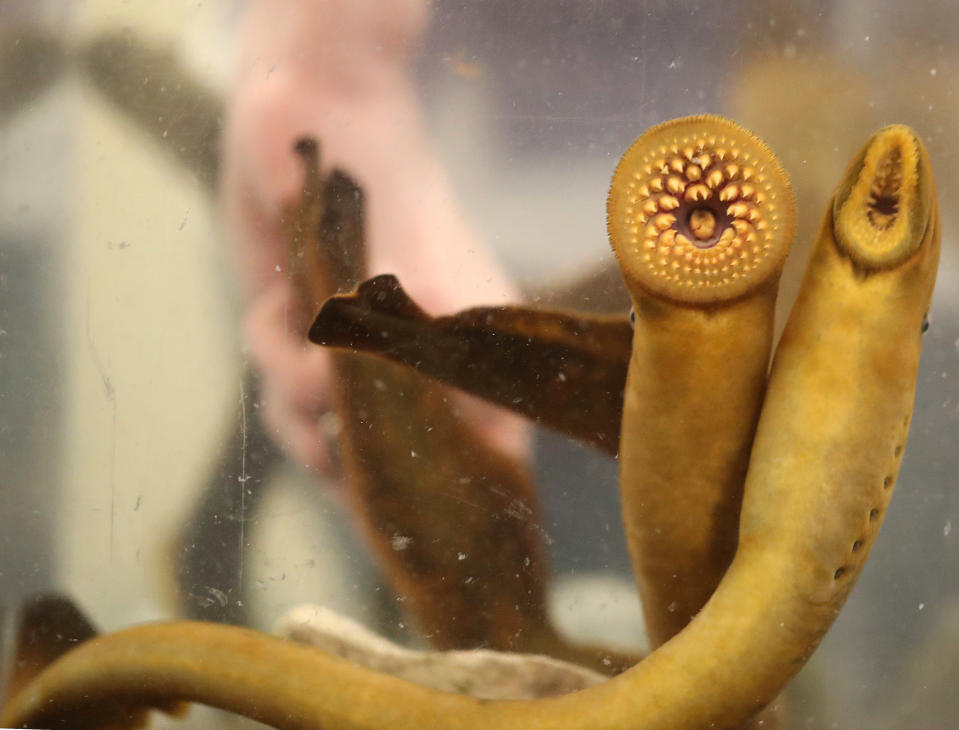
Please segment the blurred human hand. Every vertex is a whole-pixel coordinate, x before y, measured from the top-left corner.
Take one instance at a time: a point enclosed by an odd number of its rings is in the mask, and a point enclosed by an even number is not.
[[[435,314],[477,305],[516,301],[518,294],[513,284],[475,237],[455,203],[451,186],[428,139],[409,66],[427,22],[427,0],[283,0],[250,0],[241,28],[239,65],[224,137],[222,190],[223,204],[245,301],[244,332],[251,359],[259,371],[263,386],[262,416],[279,441],[297,462],[322,472],[331,464],[321,417],[332,407],[332,372],[328,353],[306,341],[304,321],[314,313],[300,311],[287,268],[287,247],[282,228],[282,209],[299,197],[302,171],[292,145],[305,134],[321,141],[324,166],[347,169],[366,191],[369,274],[395,273],[422,307]],[[528,429],[516,416],[459,393],[454,401],[480,437],[505,454],[523,458],[528,450]]]

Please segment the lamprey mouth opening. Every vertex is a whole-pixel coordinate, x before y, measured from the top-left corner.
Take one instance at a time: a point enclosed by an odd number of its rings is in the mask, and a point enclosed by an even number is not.
[[[627,150],[614,175],[607,206],[609,235],[624,272],[627,285],[681,303],[705,305],[736,299],[778,276],[795,230],[795,204],[788,178],[772,152],[754,135],[729,120],[713,116],[697,116],[674,120],[648,130]]]
[[[930,217],[931,168],[924,158],[922,148],[914,131],[903,125],[894,125],[882,129],[871,138],[850,167],[837,193],[833,209],[835,238],[841,250],[858,264],[869,269],[889,268],[897,265],[915,253],[921,245]]]
[[[898,147],[891,150],[880,160],[877,172],[872,184],[867,205],[867,217],[871,224],[878,230],[886,230],[892,227],[896,220],[899,211],[900,197],[900,191],[902,187],[902,153]]]
[[[702,249],[710,249],[719,243],[723,233],[732,228],[733,218],[725,209],[724,205],[717,205],[714,199],[696,203],[682,202],[678,211],[677,220],[673,227],[677,233],[686,237],[693,246]]]

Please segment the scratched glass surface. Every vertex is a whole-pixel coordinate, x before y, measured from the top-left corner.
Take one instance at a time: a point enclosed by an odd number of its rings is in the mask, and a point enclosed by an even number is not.
[[[0,567],[0,647],[9,666],[16,608],[28,594],[66,594],[105,631],[152,619],[189,617],[239,623],[270,632],[280,617],[299,604],[324,604],[403,644],[425,646],[351,512],[335,467],[305,469],[288,432],[262,421],[271,393],[258,383],[247,317],[253,290],[287,271],[250,273],[237,258],[237,212],[223,211],[220,142],[242,44],[261,41],[237,28],[263,2],[13,2],[0,7]],[[951,2],[664,2],[544,0],[434,1],[421,33],[409,34],[411,94],[371,111],[354,102],[366,92],[363,65],[388,46],[330,0],[300,0],[310,37],[357,36],[357,61],[333,79],[266,92],[236,114],[284,103],[274,120],[277,134],[334,129],[328,153],[350,173],[350,153],[391,181],[373,191],[396,195],[410,231],[453,226],[499,263],[526,301],[547,303],[590,273],[615,270],[605,231],[605,198],[614,165],[630,142],[651,124],[679,116],[710,111],[736,120],[765,139],[789,171],[800,208],[797,237],[783,274],[776,320],[782,327],[824,207],[851,156],[875,128],[898,121],[913,126],[926,142],[935,168],[944,230],[941,265],[920,367],[914,419],[895,496],[878,542],[849,601],[813,658],[790,686],[790,727],[947,727],[959,711],[954,689],[959,673],[959,388],[959,219],[948,203],[959,195],[959,144],[956,137],[959,6]],[[614,460],[538,428],[527,451],[542,507],[542,533],[550,563],[549,606],[556,625],[578,639],[640,650],[645,642],[620,520]],[[402,135],[414,113],[423,139],[416,175],[372,163],[363,134]],[[443,279],[469,303],[482,303],[485,284],[464,273],[481,257],[468,249],[451,269],[408,264],[414,282]],[[628,308],[616,277],[600,277],[577,301],[591,309]],[[195,711],[187,723],[230,726],[227,717]],[[258,29],[282,39],[284,7],[274,6],[277,22]],[[272,154],[271,121],[250,134]],[[236,164],[265,164],[246,148]],[[408,547],[398,532],[391,548]],[[315,403],[305,413],[322,421]]]

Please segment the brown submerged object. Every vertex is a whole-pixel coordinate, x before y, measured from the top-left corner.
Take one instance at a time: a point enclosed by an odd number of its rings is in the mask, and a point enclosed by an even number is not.
[[[517,306],[477,307],[449,316],[431,318],[408,297],[395,277],[384,274],[361,284],[354,293],[330,298],[322,307],[308,333],[314,343],[377,356],[398,363],[527,416],[537,422],[614,455],[618,451],[623,392],[633,333],[627,315],[594,315],[551,311]]]
[[[457,414],[446,389],[392,363],[340,352],[334,354],[335,413],[339,421],[339,457],[355,515],[362,525],[378,561],[409,615],[432,645],[441,649],[486,647],[501,650],[542,653],[591,665],[606,672],[625,669],[633,661],[606,651],[574,647],[559,638],[545,613],[546,562],[539,507],[531,477],[523,465],[487,446]],[[304,161],[306,180],[300,205],[286,213],[286,225],[291,246],[291,270],[306,311],[313,313],[331,294],[354,287],[365,272],[362,193],[348,177],[335,170],[326,178],[320,176],[317,144],[305,139],[296,148]]]
[[[403,602],[404,611],[434,646],[445,649],[484,646],[505,649],[545,622],[543,561],[537,502],[531,485],[519,466],[496,454],[484,452],[453,411],[444,390],[395,365],[335,352],[333,363],[335,414],[339,422],[338,454],[352,510],[389,582]],[[285,215],[291,250],[291,269],[306,312],[314,311],[329,295],[353,287],[365,271],[362,198],[359,188],[339,171],[321,178],[316,144],[305,140],[297,146],[307,171],[302,201]],[[526,570],[514,570],[526,561]]]

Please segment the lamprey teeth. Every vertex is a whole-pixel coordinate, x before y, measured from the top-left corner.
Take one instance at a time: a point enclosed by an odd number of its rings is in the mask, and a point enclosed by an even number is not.
[[[724,202],[736,199],[739,194],[739,188],[734,184],[729,184],[719,193],[719,199]]]
[[[719,117],[701,116],[675,120],[650,129],[633,144],[616,169],[608,201],[608,232],[623,267],[631,271],[628,280],[652,293],[689,304],[705,304],[740,297],[779,273],[795,229],[794,201],[789,181],[775,157],[759,139],[734,123]],[[881,223],[887,209],[885,191],[895,186],[895,165],[887,164],[888,173],[869,188],[874,200],[872,219]],[[675,246],[682,247],[685,265],[678,270],[666,254]],[[648,256],[635,256],[640,250],[650,252]],[[733,245],[746,240],[750,246]]]

